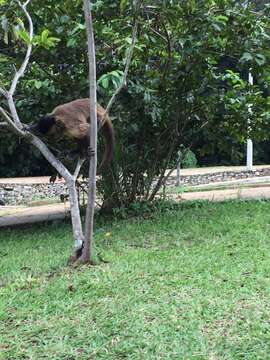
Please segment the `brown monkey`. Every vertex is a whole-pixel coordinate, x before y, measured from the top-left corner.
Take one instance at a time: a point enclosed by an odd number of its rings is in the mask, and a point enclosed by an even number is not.
[[[78,99],[62,105],[57,106],[51,113],[44,116],[35,124],[29,127],[30,131],[33,130],[43,135],[57,137],[66,137],[74,139],[77,143],[80,156],[85,157],[87,153],[89,146],[90,111],[90,102],[88,98]],[[114,131],[112,123],[110,119],[107,115],[101,124],[105,110],[101,105],[97,104],[97,114],[98,126],[102,126],[102,132],[105,138],[105,151],[100,168],[100,169],[112,160],[115,140],[114,137]]]

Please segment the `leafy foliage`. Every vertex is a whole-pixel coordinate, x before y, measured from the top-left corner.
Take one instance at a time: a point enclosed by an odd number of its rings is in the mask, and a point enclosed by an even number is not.
[[[180,148],[192,148],[197,150],[197,155],[201,157],[220,149],[225,153],[231,151],[232,142],[243,144],[248,135],[259,142],[269,139],[269,87],[270,83],[269,68],[269,7],[265,6],[260,12],[254,12],[254,3],[226,0],[153,2],[146,0],[141,3],[139,32],[129,73],[127,86],[121,93],[111,113],[116,130],[117,143],[114,163],[110,172],[104,174],[99,184],[101,192],[112,206],[151,198],[157,176],[160,186],[166,168],[177,155]],[[60,1],[44,0],[41,7],[33,2],[31,6],[35,28],[35,48],[28,73],[23,80],[17,94],[17,104],[23,119],[28,122],[49,111],[58,104],[87,95],[86,43],[81,1]],[[93,8],[95,23],[99,102],[105,105],[120,81],[127,52],[130,45],[134,12],[130,1],[113,2],[104,0],[95,2]],[[3,53],[0,64],[1,83],[8,84],[12,71],[11,63],[19,64],[23,55],[24,42],[28,40],[22,37],[25,21],[12,0],[2,6],[0,43]],[[39,159],[37,164],[38,172],[48,173],[47,164]],[[20,152],[26,158],[32,158],[31,150],[23,145]],[[251,69],[255,79],[255,86],[250,86],[248,82],[248,70]],[[5,157],[4,169],[14,154]],[[34,172],[28,166],[24,173]],[[21,171],[19,163],[17,169]]]

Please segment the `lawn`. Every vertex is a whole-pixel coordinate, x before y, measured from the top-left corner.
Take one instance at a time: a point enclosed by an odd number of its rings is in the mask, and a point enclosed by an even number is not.
[[[73,269],[66,267],[66,261],[71,250],[71,234],[68,224],[57,224],[49,226],[36,226],[29,229],[0,231],[0,359],[58,359],[248,359],[270,359],[270,206],[269,202],[258,201],[254,202],[196,203],[181,205],[174,209],[162,207],[153,214],[148,214],[147,219],[135,218],[97,225],[95,233],[96,252],[109,263],[100,262],[98,266]]]

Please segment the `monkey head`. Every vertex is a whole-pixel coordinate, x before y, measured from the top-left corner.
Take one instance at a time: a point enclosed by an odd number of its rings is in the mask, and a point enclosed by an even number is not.
[[[36,134],[45,135],[49,135],[54,132],[56,121],[55,116],[50,114],[42,117],[36,122],[31,124],[27,127],[27,130]]]

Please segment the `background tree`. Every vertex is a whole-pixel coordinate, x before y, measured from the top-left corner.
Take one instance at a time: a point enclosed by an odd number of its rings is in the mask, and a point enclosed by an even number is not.
[[[136,200],[142,201],[153,198],[153,190],[163,183],[166,168],[175,162],[179,148],[188,149],[190,144],[201,162],[214,153],[222,152],[222,159],[239,161],[241,154],[239,143],[243,148],[247,133],[248,106],[252,102],[254,111],[251,120],[251,138],[256,141],[266,141],[269,133],[269,10],[266,6],[258,13],[254,12],[254,2],[243,8],[243,3],[230,0],[212,1],[156,1],[154,5],[151,1],[144,0],[140,14],[141,18],[135,52],[131,65],[127,87],[123,89],[112,112],[116,129],[117,145],[114,164],[111,172],[104,176],[98,183],[99,193],[106,199],[103,209],[111,210],[115,206],[127,205]],[[18,86],[17,103],[23,114],[30,114],[34,117],[51,109],[57,104],[87,95],[86,57],[82,48],[85,41],[84,21],[80,11],[81,1],[68,2],[61,0],[56,3],[45,0],[41,8],[33,4],[35,14],[33,18],[40,42],[35,49],[30,71]],[[133,23],[133,14],[130,2],[123,1],[116,3],[106,0],[95,2],[93,8],[96,43],[97,72],[99,101],[105,105],[121,80],[123,66],[130,43]],[[18,15],[12,4],[5,2],[4,28],[1,41],[9,40],[4,49],[6,58],[0,65],[0,72],[6,74],[6,80],[11,72],[9,65],[13,56],[19,62],[24,39],[13,34],[13,27],[20,26],[17,19]],[[250,67],[257,81],[253,87],[249,86],[246,75]],[[48,37],[57,38],[48,45],[41,41],[42,33],[49,29]],[[42,164],[44,172],[49,173],[48,165]],[[39,171],[38,166],[33,163],[33,171]],[[28,168],[21,171],[29,172]],[[14,147],[19,145],[11,143]]]
[[[269,113],[268,108],[269,98],[264,96],[264,92],[269,86],[268,44],[269,40],[269,20],[267,13],[258,15],[250,8],[233,1],[186,1],[167,4],[160,2],[154,6],[146,4],[144,8],[144,21],[141,25],[139,40],[137,46],[136,63],[133,63],[133,73],[137,75],[130,77],[130,83],[119,104],[118,113],[122,119],[115,125],[120,127],[118,133],[119,146],[113,172],[109,177],[114,179],[114,183],[105,180],[102,187],[109,209],[116,204],[124,206],[134,201],[152,199],[159,187],[164,181],[166,169],[176,158],[179,147],[187,148],[196,146],[203,136],[206,140],[202,145],[201,152],[211,152],[218,144],[229,151],[232,141],[244,144],[247,134],[247,123],[249,104],[253,104],[253,115],[251,119],[251,138],[256,139],[267,139],[269,132]],[[249,86],[246,75],[251,67],[257,83],[253,88]],[[221,62],[224,58],[231,60],[225,64]],[[109,206],[109,194],[113,194]]]

